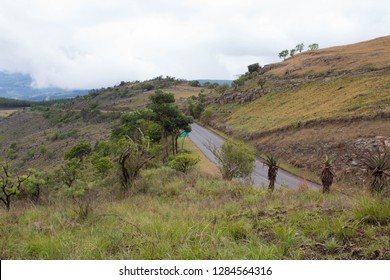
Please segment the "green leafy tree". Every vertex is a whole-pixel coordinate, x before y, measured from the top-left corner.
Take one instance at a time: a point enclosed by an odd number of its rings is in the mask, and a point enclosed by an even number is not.
[[[211,147],[211,150],[216,157],[220,166],[221,171],[223,178],[227,180],[231,180],[234,178],[245,178],[249,177],[254,170],[255,164],[254,152],[247,147],[243,142],[238,142],[236,143],[230,140],[226,140],[219,150],[214,147]]]
[[[194,100],[195,102],[195,97],[191,98],[188,98],[186,101],[186,112],[193,116],[193,112],[195,105]]]
[[[182,153],[175,156],[175,158],[169,162],[168,166],[176,170],[185,174],[192,170],[195,166],[200,160],[200,158],[186,153]]]
[[[253,63],[255,64],[248,65],[248,69],[249,73],[252,73],[257,71],[261,68],[259,64],[260,63]]]
[[[103,141],[98,141],[95,145],[94,151],[100,155],[100,156],[105,157],[109,156],[112,152],[112,145],[110,141],[105,140]]]
[[[195,119],[199,119],[201,115],[205,108],[206,104],[203,102],[198,102],[194,107],[192,114],[192,115]]]
[[[197,119],[199,119],[206,105],[203,101],[199,100],[193,101],[195,100],[187,99],[186,106],[186,112],[194,118]]]
[[[282,51],[278,54],[279,58],[283,58],[284,59],[289,55],[289,51],[288,50],[284,50]]]
[[[10,209],[11,203],[11,199],[13,196],[17,196],[20,192],[23,183],[29,178],[31,174],[25,175],[14,175],[11,173],[11,169],[10,164],[0,163],[0,199],[3,203],[7,211],[11,210]]]
[[[163,159],[167,158],[169,154],[169,145],[168,138],[170,134],[172,126],[173,118],[177,116],[179,112],[178,108],[174,105],[175,101],[173,93],[165,93],[161,91],[156,91],[156,93],[149,98],[152,102],[150,107],[155,114],[155,119],[160,125],[163,143]]]
[[[83,180],[77,179],[74,184],[70,187],[66,189],[66,193],[72,200],[72,201],[76,207],[76,212],[80,219],[86,219],[93,209],[93,201],[96,196],[96,192],[94,191],[93,186],[91,182],[87,183]]]
[[[244,85],[246,80],[246,76],[245,75],[241,75],[241,76],[237,78],[237,79],[232,82],[232,86],[236,89],[239,87]]]
[[[103,175],[105,175],[107,174],[109,170],[113,168],[113,165],[111,161],[108,157],[102,157],[94,161],[93,165],[97,172]]]
[[[202,113],[200,119],[201,122],[205,125],[210,125],[214,112],[214,110],[210,108],[206,108]]]
[[[185,132],[189,133],[192,129],[190,125],[189,124],[193,122],[193,118],[189,116],[183,115],[185,114],[180,113],[175,119],[173,123],[173,128],[172,126],[170,130],[171,132],[171,141],[172,153],[173,155],[178,154],[178,139],[181,133]]]
[[[68,196],[72,199],[72,201],[76,207],[76,212],[81,219],[85,219],[89,214],[92,210],[93,199],[95,195],[95,191],[93,189],[93,184],[92,180],[85,181],[83,178],[84,171],[81,169],[82,163],[76,156],[70,159],[61,167],[59,177],[63,184],[67,187],[65,191]]]
[[[119,155],[118,160],[121,172],[121,180],[124,191],[128,189],[133,185],[134,181],[139,175],[141,169],[152,159],[159,153],[158,146],[152,145],[152,143],[148,137],[145,137],[141,131],[139,131],[141,135],[137,143],[129,137],[125,137],[118,142],[118,151]]]
[[[121,116],[120,121],[114,124],[113,130],[111,135],[113,139],[118,140],[126,136],[127,136],[133,139],[138,136],[138,128],[146,132],[148,131],[150,127],[156,124],[159,125],[154,121],[156,117],[155,113],[150,109],[142,109],[134,112],[126,113]],[[152,140],[155,141],[161,139],[161,133],[160,131],[160,135],[153,134]]]
[[[146,134],[150,139],[152,142],[156,143],[160,142],[161,138],[161,131],[160,127],[157,123],[153,122],[148,125],[146,130]]]
[[[298,44],[296,47],[296,52],[297,50],[300,54],[302,52],[304,48],[304,44],[302,43]]]
[[[174,154],[176,154],[178,149],[177,141],[181,131],[191,131],[191,128],[189,124],[193,121],[192,117],[186,116],[179,110],[175,103],[174,95],[171,93],[165,93],[161,91],[156,91],[156,93],[149,98],[153,103],[149,106],[155,114],[155,121],[160,124],[163,143],[163,161],[167,158],[169,154],[169,144],[168,137],[171,136],[172,152]]]
[[[201,85],[199,81],[197,80],[192,80],[194,81],[189,81],[188,84],[193,87],[200,87]]]
[[[291,49],[290,52],[290,56],[293,57],[295,55],[296,51],[296,49]]]
[[[26,181],[27,191],[30,195],[31,196],[31,200],[35,203],[37,203],[40,197],[41,191],[43,186],[44,187],[47,183],[47,181],[43,178],[43,174],[42,173],[31,170],[32,174]]]
[[[81,162],[82,162],[85,156],[91,154],[92,150],[92,148],[90,144],[88,143],[80,142],[75,145],[69,150],[65,152],[64,157],[66,160],[70,160],[74,158],[80,159],[78,160]]]
[[[79,160],[76,158],[71,158],[73,159],[67,161],[61,168],[61,173],[60,178],[63,183],[68,187],[70,188],[78,178],[79,177],[81,164]]]
[[[314,44],[310,44],[308,47],[309,50],[317,50],[319,47],[320,46],[316,43],[312,43]]]

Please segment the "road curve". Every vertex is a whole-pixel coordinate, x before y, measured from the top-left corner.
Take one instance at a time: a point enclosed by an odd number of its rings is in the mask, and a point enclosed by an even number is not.
[[[192,130],[189,136],[190,140],[205,154],[205,156],[213,162],[218,165],[217,160],[215,156],[210,150],[209,146],[220,148],[224,142],[223,138],[222,138],[211,131],[195,123],[191,124]],[[297,189],[300,183],[301,183],[305,180],[284,170],[279,169],[275,183],[277,187],[283,186],[287,186],[293,189]],[[255,165],[255,169],[251,176],[253,182],[255,187],[262,187],[266,188],[270,182],[267,178],[267,168],[260,160],[256,158]],[[318,189],[320,186],[314,183],[307,181],[304,182],[311,188]]]

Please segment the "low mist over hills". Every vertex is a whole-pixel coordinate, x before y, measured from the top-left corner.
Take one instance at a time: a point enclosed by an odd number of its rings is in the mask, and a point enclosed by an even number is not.
[[[4,97],[8,98],[28,100],[33,101],[52,100],[57,99],[72,98],[78,96],[86,95],[88,92],[88,90],[68,90],[54,87],[50,88],[34,88],[31,86],[32,80],[30,76],[25,74],[18,73],[14,73],[0,72],[0,97]]]

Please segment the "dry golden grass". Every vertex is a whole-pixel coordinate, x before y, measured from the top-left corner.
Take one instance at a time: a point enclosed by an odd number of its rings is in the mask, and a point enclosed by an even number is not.
[[[192,96],[196,96],[200,93],[202,89],[205,89],[202,87],[193,87],[186,85],[178,85],[176,86],[163,89],[164,92],[169,92],[173,93],[176,99],[183,98],[187,98]],[[151,91],[152,95],[154,92],[155,91]]]
[[[155,89],[141,93],[137,94],[130,98],[125,98],[117,100],[112,101],[108,101],[102,102],[107,110],[126,111],[131,111],[139,109],[144,107],[148,104],[150,96],[155,93]],[[188,85],[179,85],[170,87],[162,89],[165,92],[169,92],[173,93],[177,101],[188,98],[192,96],[197,96],[201,91],[204,87],[192,87]]]
[[[386,75],[384,76],[362,76],[358,77],[342,78],[331,81],[318,81],[310,82],[296,89],[288,91],[271,93],[250,103],[240,106],[236,106],[227,120],[227,124],[238,130],[253,133],[290,125],[300,122],[318,119],[344,117],[360,115],[370,115],[390,111],[390,77]]]
[[[17,109],[13,110],[15,109],[9,110],[5,110],[1,109],[0,112],[0,118],[9,116],[10,115],[13,113],[18,111]]]
[[[260,139],[253,140],[253,142],[260,142],[264,144],[268,143],[277,145],[277,146],[285,148],[290,145],[296,143],[303,143],[312,145],[313,147],[319,143],[343,142],[347,142],[352,139],[363,138],[371,138],[377,136],[390,136],[390,126],[387,122],[379,120],[366,121],[365,119],[360,121],[357,121],[352,124],[346,123],[339,123],[322,125],[317,127],[303,128],[296,130],[292,130],[281,133],[276,133],[265,136]]]
[[[390,66],[390,36],[386,36],[372,40],[354,44],[334,47],[304,52],[286,60],[282,63],[282,67],[274,69],[268,72],[269,74],[284,75],[287,71],[293,74],[318,73],[325,73],[328,71],[343,71],[363,69],[365,68],[372,69],[378,69]]]

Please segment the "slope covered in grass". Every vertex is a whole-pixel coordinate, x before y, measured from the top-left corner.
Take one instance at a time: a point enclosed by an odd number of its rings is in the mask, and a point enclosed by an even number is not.
[[[390,75],[385,76],[361,76],[357,77],[341,78],[330,81],[315,81],[306,83],[298,88],[286,91],[276,91],[268,94],[252,102],[246,104],[234,106],[232,111],[228,104],[227,106],[232,113],[227,118],[227,124],[233,127],[233,129],[252,133],[296,124],[298,122],[305,122],[313,120],[357,116],[364,116],[375,115],[382,112],[390,112]],[[223,111],[224,107],[216,106],[216,111]]]
[[[64,152],[72,147],[76,143],[85,141],[93,145],[100,141],[107,139],[111,133],[110,121],[112,121],[110,114],[99,113],[91,119],[83,118],[79,111],[65,111],[49,109],[42,111],[37,109],[33,110],[26,109],[26,110],[16,112],[9,116],[0,120],[0,162],[9,162],[16,168],[22,170],[33,168],[47,171],[52,170],[64,163]]]
[[[170,92],[174,94],[176,100],[179,102],[184,99],[197,95],[207,89],[203,87],[196,87],[192,86],[186,81],[168,77],[166,78],[158,77],[147,81],[139,82],[123,82],[119,85],[112,87],[91,91],[89,95],[87,96],[80,97],[64,102],[64,108],[75,110],[87,109],[91,107],[106,111],[134,111],[145,107],[149,102],[150,96],[155,93],[156,90],[162,90],[165,92]]]
[[[296,75],[311,74],[321,74],[325,73],[329,74],[337,72],[364,70],[370,70],[386,68],[390,67],[390,36],[386,36],[359,43],[316,50],[304,52],[296,55],[294,57],[287,59],[274,69],[270,70],[267,74],[282,75],[288,73]]]
[[[356,155],[367,149],[372,149],[382,141],[390,145],[390,36],[350,45],[304,52],[287,59],[282,62],[266,66],[252,73],[246,73],[236,80],[237,85],[211,102],[212,118],[207,122],[214,127],[238,138],[249,140],[260,152],[276,155],[284,162],[319,175],[325,154],[329,155],[334,161],[335,169],[338,173],[337,180],[343,180],[347,177],[348,185],[359,185],[364,179],[365,167],[361,165]]]

